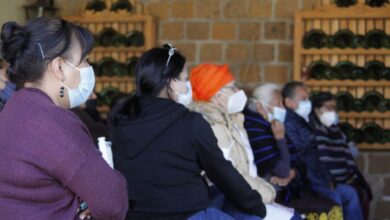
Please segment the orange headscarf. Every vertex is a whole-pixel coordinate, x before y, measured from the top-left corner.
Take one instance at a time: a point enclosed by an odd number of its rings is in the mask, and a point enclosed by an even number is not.
[[[208,101],[222,88],[227,84],[234,80],[233,74],[231,73],[227,64],[222,65],[210,64],[201,64],[193,69],[190,75],[190,79],[192,87],[193,95],[193,99],[196,101]]]

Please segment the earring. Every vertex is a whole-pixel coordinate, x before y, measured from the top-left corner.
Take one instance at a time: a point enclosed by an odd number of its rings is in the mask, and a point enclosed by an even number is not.
[[[63,98],[64,96],[64,88],[65,90],[64,86],[61,86],[60,89],[60,97]]]

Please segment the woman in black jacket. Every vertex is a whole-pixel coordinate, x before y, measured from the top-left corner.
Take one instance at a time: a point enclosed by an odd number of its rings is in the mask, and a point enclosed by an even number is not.
[[[167,45],[162,48],[155,48],[148,51],[141,57],[136,69],[136,94],[123,103],[115,107],[109,116],[112,124],[112,137],[115,168],[124,174],[128,182],[128,192],[134,200],[130,203],[127,219],[234,219],[219,211],[211,208],[211,202],[208,186],[204,178],[204,172],[208,177],[226,196],[239,210],[254,216],[265,217],[265,208],[260,195],[254,191],[235,169],[229,161],[225,160],[223,154],[217,145],[217,141],[209,125],[200,114],[189,111],[186,106],[190,104],[192,96],[185,63],[185,59],[173,46]]]

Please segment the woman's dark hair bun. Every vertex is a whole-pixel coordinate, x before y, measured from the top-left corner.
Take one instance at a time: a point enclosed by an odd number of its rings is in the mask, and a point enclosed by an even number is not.
[[[13,61],[17,56],[19,52],[23,51],[23,49],[27,48],[27,45],[29,41],[28,36],[23,27],[19,25],[15,22],[6,22],[2,27],[1,33],[2,49],[2,56],[4,60],[10,63],[14,62]]]

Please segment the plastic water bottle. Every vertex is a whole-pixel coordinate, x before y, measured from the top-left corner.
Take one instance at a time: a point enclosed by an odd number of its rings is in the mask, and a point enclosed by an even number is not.
[[[102,154],[103,159],[106,161],[111,168],[114,168],[113,161],[112,151],[111,146],[111,142],[107,142],[105,139],[105,137],[99,137],[98,140],[98,145],[99,149]]]

